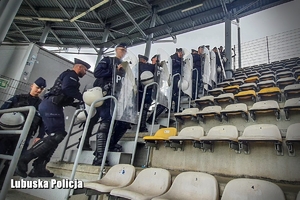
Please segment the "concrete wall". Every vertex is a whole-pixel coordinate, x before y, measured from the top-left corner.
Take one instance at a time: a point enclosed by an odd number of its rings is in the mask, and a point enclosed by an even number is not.
[[[186,142],[185,145],[184,151],[175,151],[171,148],[167,148],[162,145],[160,146],[159,150],[152,150],[151,166],[175,170],[181,170],[185,171],[189,170],[206,172],[212,174],[233,177],[249,177],[267,179],[271,179],[277,181],[287,181],[300,183],[300,146],[294,145],[296,152],[296,156],[292,157],[288,156],[285,140],[283,142],[284,156],[277,156],[273,142],[258,142],[250,143],[251,152],[248,156],[242,152],[238,154],[233,150],[229,148],[228,142],[214,142],[214,152],[204,152],[197,148],[192,147],[191,142]],[[235,125],[241,136],[245,127],[255,124],[274,124],[278,126],[283,137],[285,137],[288,126],[291,124],[300,122],[300,113],[292,113],[290,122],[285,120],[283,109],[281,109],[281,120],[277,121],[274,114],[257,115],[257,120],[253,121],[250,117],[249,123],[239,116],[229,118],[229,122],[219,122],[212,118],[208,119],[205,124],[188,120],[184,124],[179,126],[179,130],[185,127],[194,125],[203,127],[206,133],[205,136],[211,127],[222,125]],[[279,105],[283,108],[283,102]],[[250,106],[254,103],[248,103]]]

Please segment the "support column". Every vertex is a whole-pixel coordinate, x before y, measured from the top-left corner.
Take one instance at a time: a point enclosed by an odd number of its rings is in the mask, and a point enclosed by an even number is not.
[[[150,54],[150,52],[152,44],[153,37],[153,33],[149,34],[151,35],[148,35],[146,43],[146,46],[144,55],[149,58]],[[155,7],[153,7],[152,12],[152,16],[150,24],[150,27],[148,28],[151,28],[155,27],[156,22],[156,18],[157,8]]]
[[[101,43],[103,43],[107,42],[109,34],[110,34],[109,27],[106,27],[104,31]],[[100,52],[99,50],[98,55],[95,65],[95,69],[102,58],[103,56],[103,52],[104,48],[100,48]]]
[[[9,0],[0,0],[0,19],[1,17],[1,16]]]
[[[241,61],[241,43],[240,28],[240,24],[239,26],[240,19],[237,18],[238,28],[238,68],[241,69],[242,68]]]
[[[231,46],[231,21],[230,16],[227,16],[225,20],[225,56],[227,59],[227,61],[225,65],[225,69],[226,77],[228,78],[232,78],[233,71],[232,66],[232,58],[231,51],[232,53]]]
[[[1,6],[0,10],[2,10],[3,11],[0,18],[0,28],[1,26],[0,33],[0,46],[4,40],[9,29],[18,10],[22,3],[22,0],[9,0],[6,4],[6,0],[1,0],[0,6]],[[5,6],[5,8],[2,7]]]
[[[41,43],[45,43],[49,33],[51,29],[50,25],[51,24],[47,22],[44,29],[39,41]]]

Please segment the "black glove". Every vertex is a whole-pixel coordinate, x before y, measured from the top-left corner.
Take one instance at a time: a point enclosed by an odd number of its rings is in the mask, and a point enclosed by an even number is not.
[[[82,101],[79,102],[73,102],[71,106],[76,108],[77,109],[82,109],[82,105],[84,110],[84,102]]]

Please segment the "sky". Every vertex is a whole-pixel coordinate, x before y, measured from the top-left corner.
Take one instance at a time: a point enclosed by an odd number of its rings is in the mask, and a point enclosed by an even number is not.
[[[241,37],[241,43],[258,39],[267,36],[273,35],[295,29],[300,28],[299,19],[300,21],[300,0],[296,0],[258,12],[240,19]],[[156,54],[158,49],[162,48],[171,55],[175,52],[175,48],[183,47],[189,50],[193,48],[194,49],[201,45],[210,45],[211,47],[218,46],[225,46],[225,23],[220,24],[178,35],[177,36],[177,43],[162,43],[152,44],[150,55],[151,56]],[[89,63],[92,67],[95,66],[97,55],[82,55],[66,54],[60,53],[59,55],[69,60],[73,61],[75,57],[82,59]],[[133,47],[129,47],[129,51],[136,55],[140,54],[144,54],[145,48],[145,44]],[[237,45],[237,26],[232,25],[232,45]],[[94,49],[81,49],[81,52],[95,53]],[[70,52],[77,52],[77,49],[69,49]],[[52,50],[58,48],[46,48]]]

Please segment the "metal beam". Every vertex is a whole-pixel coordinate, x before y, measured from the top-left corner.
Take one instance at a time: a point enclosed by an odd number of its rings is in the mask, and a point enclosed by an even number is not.
[[[43,29],[45,27],[34,27],[36,28],[22,29],[22,32],[30,32]],[[16,31],[10,31],[6,34],[8,35],[13,34],[19,32],[18,30]]]
[[[1,26],[0,33],[0,46],[4,40],[7,33],[12,23],[15,16],[18,11],[21,4],[22,4],[22,0],[10,0],[7,2],[2,2],[1,5],[2,7],[5,6],[2,13],[1,12],[0,23],[0,28]],[[1,9],[2,11],[2,8]]]
[[[92,46],[97,53],[98,51],[98,50],[95,46],[86,35],[77,24],[76,22],[72,22],[72,23],[77,29],[85,39],[91,46],[91,48]],[[71,17],[68,13],[63,7],[57,0],[53,0],[58,6],[62,11],[67,18],[71,18]]]
[[[241,37],[240,30],[240,26],[236,27],[238,28],[238,66],[240,70],[242,68],[241,63]],[[238,24],[240,21],[237,17],[237,20],[236,18]]]
[[[231,46],[231,21],[230,16],[227,16],[225,20],[225,56],[227,60],[225,64],[225,69],[226,77],[228,78],[232,78],[233,71],[232,70],[232,58],[231,51],[232,53]]]
[[[148,8],[147,6],[134,2],[127,0],[123,0],[121,1],[125,2],[136,5],[143,7]]]
[[[50,24],[48,23],[46,23],[46,25],[40,38],[39,42],[41,43],[45,43],[47,39],[48,35],[50,31]]]
[[[103,56],[104,48],[102,47],[98,53],[97,59],[95,65],[95,69],[102,58]],[[109,32],[109,27],[107,27],[104,32],[102,39],[101,43],[102,41],[102,43],[107,42],[109,34],[110,30]]]
[[[257,1],[252,1],[254,2],[250,3],[236,12],[234,14],[235,16],[234,17],[238,16],[238,15],[253,5],[259,1],[261,0],[255,0]]]
[[[118,5],[120,8],[130,20],[141,34],[142,34],[143,37],[146,37],[146,34],[144,32],[135,21],[132,17],[127,11],[123,5],[121,4],[119,0],[115,0],[115,1]]]
[[[147,16],[147,17],[142,20],[142,21],[138,23],[139,26],[147,20],[150,16]],[[134,28],[129,31],[128,34],[132,33],[136,28],[134,25]]]
[[[153,38],[153,33],[151,33],[150,35],[149,33],[147,40],[145,49],[145,53],[144,55],[149,58],[150,54],[151,47]],[[157,10],[156,7],[154,7],[152,12],[152,16],[150,24],[150,27],[148,28],[152,28],[155,27],[156,21],[156,14]]]
[[[25,1],[27,4],[35,14],[39,17],[41,17],[41,16],[37,11],[28,1],[29,0],[25,0]],[[50,30],[51,34],[55,37],[60,44],[64,44],[63,43],[58,37],[55,32],[51,29]],[[45,23],[44,23],[45,25],[47,24]]]
[[[13,22],[12,23],[18,31],[23,37],[27,42],[31,42],[30,41],[27,37],[22,31],[23,30],[19,30],[21,29]]]
[[[228,13],[228,9],[227,11],[226,2],[225,4],[224,0],[220,0],[221,5],[224,13],[226,16]]]

